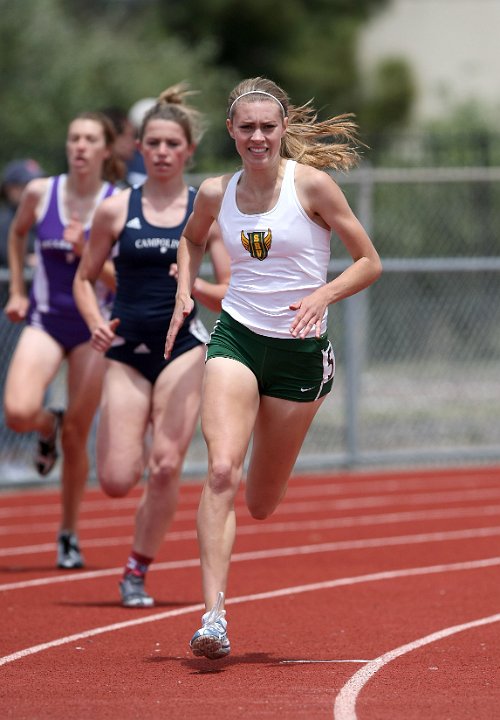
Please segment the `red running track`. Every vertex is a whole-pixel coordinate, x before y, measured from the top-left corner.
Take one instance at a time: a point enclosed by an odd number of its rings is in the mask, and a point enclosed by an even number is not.
[[[216,662],[192,657],[187,645],[203,614],[194,520],[201,487],[192,483],[183,487],[176,521],[149,576],[148,587],[157,600],[155,609],[127,611],[118,603],[118,582],[130,545],[138,491],[125,500],[109,500],[97,488],[88,489],[83,509],[80,533],[87,569],[70,573],[53,569],[60,502],[54,488],[0,493],[0,595],[2,626],[0,638],[0,698],[3,717],[18,720],[143,720],[237,719],[323,720],[493,720],[500,717],[500,467],[452,469],[293,477],[285,500],[273,517],[263,522],[251,521],[240,497],[238,508],[238,531],[228,591],[227,616],[233,654]]]

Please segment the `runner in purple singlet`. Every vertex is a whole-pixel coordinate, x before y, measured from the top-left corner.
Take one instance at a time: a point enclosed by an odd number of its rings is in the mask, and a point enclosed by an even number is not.
[[[58,543],[57,566],[66,569],[83,567],[76,531],[80,503],[88,473],[87,439],[100,396],[104,366],[102,355],[91,348],[89,331],[74,302],[72,284],[95,209],[102,199],[115,193],[114,181],[120,176],[120,168],[113,151],[114,131],[110,120],[98,113],[83,113],[70,122],[66,140],[67,174],[33,180],[27,185],[10,229],[9,246],[10,288],[5,313],[12,322],[26,322],[11,360],[5,387],[4,406],[7,427],[19,433],[35,431],[39,436],[34,465],[41,476],[49,474],[57,459],[59,432],[62,451],[62,515]],[[58,373],[63,361],[67,361],[67,407],[65,411],[43,406],[47,390]],[[32,227],[35,231],[36,269],[28,298],[23,273],[27,234]],[[114,287],[113,263],[108,262],[101,273],[99,295],[102,306],[111,300]]]

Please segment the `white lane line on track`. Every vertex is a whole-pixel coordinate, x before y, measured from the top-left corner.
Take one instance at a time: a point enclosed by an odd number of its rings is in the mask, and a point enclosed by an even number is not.
[[[258,593],[227,599],[225,606],[242,603],[260,601],[309,592],[313,592],[365,583],[374,582],[448,572],[474,570],[500,565],[500,557],[489,558],[472,561],[413,568],[407,568],[368,574],[360,576],[347,577],[305,585],[294,586],[277,590]],[[56,639],[21,650],[0,658],[0,666],[2,666],[49,649],[110,632],[168,619],[178,616],[203,611],[205,605],[197,604],[182,608],[156,613],[131,620],[100,627]]]
[[[366,480],[346,479],[340,483],[334,479],[331,483],[314,484],[314,479],[306,480],[303,485],[294,485],[293,480],[287,493],[287,498],[341,495],[351,495],[356,492],[389,493],[400,490],[407,492],[423,489],[429,489],[430,484],[434,488],[443,488],[451,486],[455,490],[460,486],[463,490],[465,486],[479,482],[483,483],[493,482],[498,484],[498,471],[492,471],[490,475],[478,477],[474,475],[461,476],[429,477],[390,478],[383,480]],[[60,503],[58,498],[50,503],[33,505],[29,504],[0,507],[0,518],[42,516],[52,514],[60,516]],[[130,496],[117,499],[101,497],[95,500],[88,499],[83,501],[80,512],[105,512],[111,509],[135,509],[139,500],[140,495]],[[181,496],[183,504],[192,503],[198,505],[202,484],[200,483],[195,491],[186,492],[183,487]],[[0,503],[9,499],[9,494],[0,495]],[[15,499],[19,499],[19,491],[10,496]]]
[[[437,642],[452,635],[486,625],[500,622],[500,613],[491,616],[478,619],[465,623],[445,628],[389,651],[371,661],[364,667],[357,671],[341,689],[336,698],[334,706],[334,720],[358,720],[355,708],[358,696],[365,684],[383,667],[397,658],[431,643]]]
[[[0,548],[0,557],[9,557],[47,553],[54,553],[56,549],[56,541],[48,543],[41,543],[36,545],[26,546],[18,546],[10,548]],[[97,547],[99,548],[126,545],[130,544],[133,538],[132,535],[124,537],[106,538],[96,538],[85,540],[82,544],[86,548]],[[196,538],[196,531],[189,531],[189,536]],[[188,537],[183,538],[188,540]],[[179,540],[182,538],[176,538]]]
[[[10,507],[0,507],[0,518],[33,517],[53,515],[59,516],[61,511],[60,502],[55,501],[51,503],[32,505],[18,505]],[[139,501],[140,497],[129,497],[114,500],[106,498],[94,501],[87,500],[82,503],[80,507],[80,512],[107,512],[111,510],[135,509]]]
[[[460,503],[489,500],[500,498],[500,487],[498,488],[467,491],[424,493],[383,496],[360,497],[341,500],[335,500],[304,502],[290,502],[285,500],[277,510],[276,515],[299,514],[308,514],[316,512],[355,510],[356,509],[389,507],[393,505],[411,506],[444,504],[445,506],[456,502]],[[55,522],[35,524],[31,523],[24,525],[0,525],[0,535],[31,534],[38,532],[57,532],[59,525]],[[133,515],[120,517],[89,519],[82,518],[79,524],[81,529],[90,529],[125,526],[130,527],[133,523],[134,519]],[[196,510],[181,510],[176,513],[176,521],[189,520],[194,520],[196,516]]]
[[[384,513],[375,515],[347,516],[322,520],[300,521],[269,522],[265,524],[253,523],[249,525],[239,523],[238,530],[238,535],[261,535],[288,532],[301,532],[323,530],[333,530],[339,528],[360,527],[393,523],[399,524],[421,520],[426,521],[463,518],[490,517],[500,515],[500,505],[489,505],[461,508],[454,508],[434,510],[407,511],[392,513]],[[0,557],[9,557],[54,552],[56,545],[55,541],[50,543],[42,543],[35,545],[0,548]],[[130,544],[132,536],[84,539],[82,543],[83,547],[111,547]],[[197,539],[196,530],[169,532],[166,539],[169,543]]]
[[[453,489],[471,487],[498,483],[500,468],[487,475],[447,476],[441,476],[438,470],[435,475],[412,477],[388,478],[381,480],[359,479],[359,475],[351,480],[347,479],[341,484],[335,482],[335,476],[330,476],[334,482],[314,485],[306,483],[299,486],[291,484],[288,494],[292,496],[305,496],[342,494],[383,492],[390,493],[397,491],[410,491],[433,488],[438,489],[443,489],[451,486]]]
[[[50,533],[56,535],[60,527],[60,521],[43,523],[30,523],[26,525],[0,525],[0,535],[21,535],[40,533]],[[87,519],[83,518],[79,523],[79,529],[96,529],[110,527],[132,527],[134,522],[134,513],[129,515],[120,517],[107,517],[92,519]],[[195,514],[193,510],[188,519],[194,518]],[[180,519],[178,514],[176,519]]]
[[[494,537],[500,535],[500,526],[486,528],[477,528],[465,530],[424,533],[413,535],[394,536],[314,544],[310,545],[283,547],[267,550],[235,553],[232,557],[232,563],[304,555],[337,552],[348,550],[363,550],[369,548],[380,548],[427,543],[457,541],[467,539]],[[31,587],[37,587],[98,578],[123,574],[123,566],[95,571],[82,571],[74,573],[65,573],[52,576],[17,582],[7,583],[0,585],[0,591],[21,590]],[[147,572],[191,568],[199,565],[199,558],[193,558],[184,560],[161,562],[153,564]]]
[[[297,503],[284,501],[280,506],[284,513],[297,511],[302,512],[314,511],[323,509],[344,510],[396,505],[407,506],[429,504],[433,505],[443,503],[444,505],[457,502],[463,503],[473,501],[489,500],[500,497],[500,486],[492,488],[484,488],[469,490],[443,491],[420,493],[408,493],[385,495],[357,496],[333,500],[323,500]]]

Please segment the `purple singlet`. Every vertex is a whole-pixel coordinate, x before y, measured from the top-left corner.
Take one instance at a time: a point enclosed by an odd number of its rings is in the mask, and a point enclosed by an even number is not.
[[[71,244],[63,239],[65,226],[70,220],[64,216],[63,191],[67,179],[67,175],[60,175],[49,179],[50,183],[41,217],[36,226],[36,238],[35,242],[36,264],[30,295],[30,305],[27,324],[42,329],[54,338],[68,352],[76,346],[89,340],[90,334],[87,326],[79,312],[73,297],[73,281],[80,258],[74,254]],[[101,308],[108,305],[111,299],[109,291],[96,283],[96,290]],[[96,201],[96,207],[104,198],[113,194],[117,190],[110,183],[104,182]],[[91,221],[84,229],[85,239],[88,239]]]

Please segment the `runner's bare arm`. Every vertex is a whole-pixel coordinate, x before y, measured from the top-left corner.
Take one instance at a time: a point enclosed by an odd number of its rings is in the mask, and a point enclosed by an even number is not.
[[[206,250],[209,234],[217,217],[222,195],[220,178],[211,178],[203,182],[197,194],[192,213],[187,223],[179,245],[177,256],[178,276],[178,284],[175,307],[168,330],[165,347],[165,357],[169,359],[178,332],[184,321],[191,311],[194,303],[192,296],[193,287],[197,277]]]

